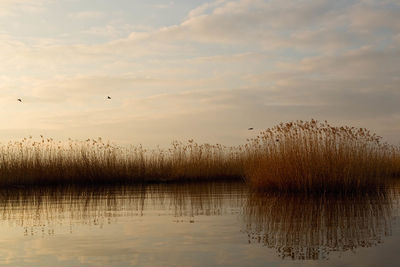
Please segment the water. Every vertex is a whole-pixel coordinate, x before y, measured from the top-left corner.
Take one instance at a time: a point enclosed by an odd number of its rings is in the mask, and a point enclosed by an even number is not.
[[[130,187],[34,189],[28,190],[3,190],[0,194],[0,264],[14,266],[71,266],[76,264],[91,266],[223,266],[227,265],[240,266],[397,266],[400,259],[399,193],[393,189],[381,194],[366,194],[348,197],[314,197],[272,194],[260,196],[252,193],[242,183],[204,183],[202,184],[134,186]]]

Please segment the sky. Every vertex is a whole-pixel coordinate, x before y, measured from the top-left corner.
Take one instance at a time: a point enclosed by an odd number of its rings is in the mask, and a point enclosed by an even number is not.
[[[98,137],[122,144],[167,145],[172,141],[193,138],[197,141],[230,145],[241,144],[262,130],[278,123],[300,119],[327,120],[335,125],[347,125],[371,129],[391,143],[400,144],[400,2],[396,0],[219,0],[215,1],[191,0],[164,1],[160,0],[0,0],[0,141],[14,140],[31,135],[35,137],[41,134],[61,140],[69,138],[82,139]]]

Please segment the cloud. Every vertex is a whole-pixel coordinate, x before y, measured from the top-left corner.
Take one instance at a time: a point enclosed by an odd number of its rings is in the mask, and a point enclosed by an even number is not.
[[[84,46],[50,46],[38,48],[41,55],[49,53],[51,58],[56,54],[60,57],[64,55],[67,60],[74,58],[91,55],[103,56],[109,54],[123,54],[132,57],[136,55],[161,54],[172,52],[184,52],[189,46],[184,44],[192,42],[204,43],[218,46],[227,45],[248,46],[244,49],[266,49],[273,50],[286,48],[288,49],[320,51],[331,53],[355,46],[370,45],[378,46],[384,42],[388,42],[387,38],[396,38],[396,34],[383,34],[372,28],[367,31],[359,26],[348,27],[350,21],[357,20],[357,6],[358,1],[346,1],[337,3],[322,0],[316,1],[308,1],[302,5],[296,2],[243,0],[234,2],[220,1],[202,6],[191,11],[188,17],[180,24],[161,28],[155,31],[139,32],[132,32],[129,37],[115,40],[103,44]],[[106,25],[102,27],[93,27],[83,32],[95,35],[112,36],[119,37],[120,26]],[[371,12],[379,8],[376,12],[384,14],[394,12],[390,6],[363,6]],[[381,26],[390,27],[396,29],[392,20],[386,21],[384,19],[379,21]],[[97,16],[96,12],[83,12],[73,15],[78,17]],[[363,18],[365,26],[373,19]],[[212,8],[210,13],[205,14],[203,10]],[[191,50],[198,49],[193,44]],[[61,53],[62,49],[67,53]],[[60,49],[60,53],[55,51]],[[78,55],[74,56],[69,53]]]
[[[133,31],[139,31],[144,32],[152,30],[152,26],[142,25],[133,25],[117,23],[112,23],[102,26],[91,27],[88,29],[82,31],[82,33],[90,35],[104,37],[108,37],[112,39],[123,38],[130,34]]]
[[[105,17],[105,15],[103,12],[97,11],[80,11],[82,12],[72,13],[67,16],[72,19],[84,20],[88,20],[99,19]]]
[[[214,8],[219,6],[223,4],[227,0],[217,0],[219,1],[205,3],[191,10],[188,15],[186,19],[188,19],[202,15],[204,15],[207,11],[209,12],[213,10]]]
[[[363,1],[330,1],[326,0],[310,1],[277,1],[241,0],[243,1],[219,1],[204,4],[192,10],[184,21],[180,24],[161,28],[156,31],[143,34],[132,33],[127,41],[133,42],[148,41],[166,42],[189,41],[220,44],[225,43],[247,44],[252,43],[275,49],[279,47],[304,47],[324,49],[328,46],[340,49],[344,47],[356,44],[360,45],[371,40],[371,36],[377,36],[379,30],[391,30],[399,33],[399,22],[395,19],[400,11],[400,4],[375,4],[380,1],[368,1],[373,4],[368,4]]]
[[[173,1],[168,2],[170,3],[162,4],[156,4],[150,5],[154,8],[163,9],[169,8],[175,5],[175,2]]]
[[[3,16],[14,16],[21,13],[36,13],[44,10],[44,6],[48,3],[52,1],[53,0],[1,0],[0,3],[0,15]]]
[[[139,139],[149,143],[160,142],[166,143],[180,137],[196,137],[229,143],[241,143],[246,137],[248,127],[265,128],[285,120],[318,118],[327,119],[338,124],[346,123],[373,129],[393,142],[398,142],[400,111],[399,107],[400,65],[400,26],[397,18],[400,13],[400,3],[393,1],[364,0],[342,1],[319,0],[313,1],[263,0],[240,0],[236,1],[217,1],[203,4],[187,13],[180,23],[156,29],[109,23],[87,29],[85,34],[106,36],[111,41],[85,44],[60,40],[36,39],[29,43],[9,35],[0,35],[0,74],[2,104],[8,112],[4,117],[15,116],[12,125],[0,120],[7,127],[39,127],[68,132],[82,137],[92,129],[96,129],[96,134],[119,140]],[[14,105],[17,95],[23,95],[27,103],[24,107]],[[82,12],[71,17],[88,19],[94,14]],[[113,101],[105,102],[104,95],[113,95]],[[50,106],[53,113],[46,112]]]

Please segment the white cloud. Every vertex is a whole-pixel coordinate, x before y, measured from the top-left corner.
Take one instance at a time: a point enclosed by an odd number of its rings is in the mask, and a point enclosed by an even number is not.
[[[265,47],[277,48],[282,46],[291,47],[295,46],[304,47],[323,48],[323,45],[338,49],[359,43],[371,41],[371,37],[377,36],[379,30],[385,29],[400,32],[399,23],[397,19],[400,7],[397,3],[393,9],[392,5],[361,5],[362,1],[330,1],[326,0],[312,1],[277,1],[241,0],[243,1],[217,1],[213,3],[207,3],[191,11],[186,19],[180,24],[162,28],[156,31],[145,34],[131,33],[130,42],[135,42],[144,40],[161,42],[192,41],[219,44],[224,43],[261,44]]]
[[[207,11],[209,12],[213,10],[214,8],[219,6],[226,2],[226,0],[218,0],[214,2],[208,2],[201,5],[191,10],[188,15],[187,18],[188,19],[202,15],[204,15]]]
[[[105,15],[103,12],[97,11],[81,11],[83,12],[78,12],[69,14],[68,17],[72,19],[86,20],[97,19],[105,17]]]

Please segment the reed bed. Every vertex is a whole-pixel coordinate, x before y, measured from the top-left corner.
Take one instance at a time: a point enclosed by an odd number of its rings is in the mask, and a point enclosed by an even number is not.
[[[196,144],[192,139],[185,143],[174,141],[169,149],[146,150],[141,145],[137,146],[124,147],[118,146],[105,142],[100,138],[94,140],[78,141],[70,140],[66,142],[55,141],[51,138],[41,136],[40,140],[35,140],[31,137],[25,138],[19,142],[12,142],[0,146],[0,185],[6,186],[23,185],[76,184],[127,183],[185,181],[243,179],[243,161],[242,156],[236,148],[230,148],[220,145]]]
[[[390,180],[389,178],[399,176],[400,172],[400,148],[383,142],[381,137],[363,128],[357,128],[345,126],[339,127],[332,126],[326,122],[319,122],[315,120],[283,123],[260,133],[256,138],[251,139],[247,145],[251,148],[252,155],[246,166],[246,180],[256,188],[262,190],[301,192],[347,192],[375,190],[386,186]]]
[[[222,145],[198,144],[191,139],[184,143],[175,141],[170,148],[148,150],[140,146],[121,147],[104,141],[100,138],[82,141],[70,140],[62,142],[41,136],[40,139],[26,138],[18,142],[10,142],[6,144],[0,144],[0,186],[71,184],[82,184],[164,182],[244,180],[258,190],[316,192],[337,191],[344,192],[358,190],[374,190],[386,185],[389,177],[400,176],[400,148],[382,142],[380,137],[366,130],[352,127],[334,127],[325,122],[321,123],[312,120],[307,122],[299,121],[281,124],[262,132],[244,145],[233,147],[227,147]]]

